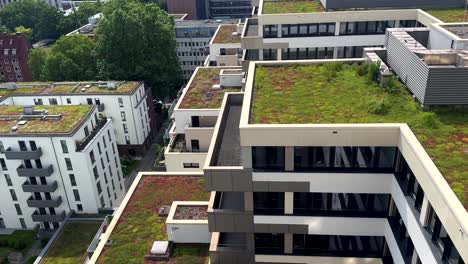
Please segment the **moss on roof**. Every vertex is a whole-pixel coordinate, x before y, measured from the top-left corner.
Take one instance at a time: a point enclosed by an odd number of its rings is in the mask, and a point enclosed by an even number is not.
[[[468,109],[435,108],[430,112],[423,112],[402,84],[395,80],[391,89],[384,89],[367,77],[370,71],[363,65],[347,65],[339,63],[330,63],[324,65],[257,67],[250,119],[251,123],[273,124],[334,123],[407,123],[413,131],[461,201],[468,209]]]
[[[110,89],[106,87],[99,87],[98,82],[89,82],[59,82],[55,83],[45,82],[30,82],[26,83],[22,82],[18,82],[16,90],[0,90],[0,96],[5,95],[19,95],[42,94],[126,94],[133,93],[140,85],[140,83],[135,81],[117,82],[119,83],[116,89]],[[90,83],[91,88],[87,88],[85,92],[83,92],[80,90]]]
[[[425,10],[425,11],[443,21],[444,22],[448,23],[455,22],[463,22],[464,18],[464,9],[462,8],[458,8],[454,9],[429,9]]]
[[[75,128],[83,119],[87,117],[93,106],[83,105],[76,105],[70,106],[66,106],[36,106],[34,110],[47,110],[49,115],[62,115],[61,119],[47,119],[43,120],[39,119],[20,119],[19,116],[22,115],[23,107],[21,106],[0,106],[0,134],[9,135],[34,134],[68,133],[72,132]],[[26,125],[18,125],[18,130],[12,134],[11,128],[16,125],[22,120],[27,120]]]
[[[264,1],[263,5],[263,9],[262,14],[276,14],[299,13],[303,13],[324,12],[325,10],[319,0],[302,0],[298,1]]]
[[[199,68],[190,85],[187,89],[187,91],[180,104],[179,108],[184,109],[203,109],[208,108],[213,109],[220,108],[225,92],[239,92],[241,88],[225,88],[218,90],[213,90],[212,87],[215,84],[219,84],[219,77],[220,71],[224,68],[218,67],[214,68]]]
[[[214,37],[213,43],[215,44],[236,43],[240,43],[240,34],[237,34],[237,30],[237,26],[235,25],[220,25],[220,27],[217,33]],[[235,33],[236,33],[236,34],[232,34]]]

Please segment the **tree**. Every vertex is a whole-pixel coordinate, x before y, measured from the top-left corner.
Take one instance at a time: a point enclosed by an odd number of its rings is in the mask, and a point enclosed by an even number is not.
[[[70,81],[91,80],[96,78],[96,60],[94,55],[95,43],[92,39],[82,35],[76,35],[74,36],[62,36],[52,47],[51,52],[44,61],[44,67],[41,72],[40,79],[52,81]]]
[[[145,4],[133,0],[111,0],[104,5],[103,11],[104,17],[101,21],[96,33],[96,50],[99,75],[101,79],[131,80],[144,80],[145,84],[152,88],[155,96],[163,97],[172,94],[179,78],[180,70],[179,62],[176,53],[176,45],[173,19],[155,4]]]
[[[33,78],[33,80],[38,81],[42,80],[41,76],[47,55],[46,51],[42,48],[34,48],[36,49],[32,49],[29,55],[29,59],[28,62]]]
[[[60,20],[64,15],[57,9],[48,5],[44,0],[23,0],[21,1],[13,2],[0,10],[0,24],[4,25],[11,32],[15,30],[15,28],[22,26],[26,28],[32,29],[33,35],[33,40],[37,41],[38,40],[48,38],[54,38],[58,37],[60,33],[56,31]]]
[[[15,32],[19,32],[24,34],[27,39],[31,41],[32,39],[32,33],[33,35],[32,29],[23,27],[24,26],[20,26],[15,28]]]
[[[86,2],[81,3],[78,9],[73,13],[67,16],[63,16],[58,25],[56,30],[62,34],[66,34],[88,23],[88,18],[92,16],[101,12],[102,9],[102,5],[99,1],[94,3]]]

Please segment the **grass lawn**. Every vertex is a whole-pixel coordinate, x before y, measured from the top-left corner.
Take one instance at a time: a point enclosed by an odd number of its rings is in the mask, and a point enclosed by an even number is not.
[[[217,44],[222,43],[240,43],[240,34],[233,35],[234,32],[237,32],[237,26],[235,25],[221,25],[219,30],[215,36],[213,43]]]
[[[99,258],[98,263],[110,263],[135,264],[145,263],[144,258],[148,253],[154,240],[167,240],[167,236],[165,224],[166,218],[157,216],[158,209],[164,205],[171,205],[173,201],[208,201],[209,197],[209,193],[204,190],[203,179],[198,177],[178,176],[165,177],[147,176],[141,179],[137,188],[133,194],[110,237],[114,241],[111,247],[105,247]],[[174,253],[174,257],[169,263],[204,263],[206,257],[205,253],[197,253],[199,250],[181,248]]]
[[[18,126],[19,128],[16,134],[41,133],[41,134],[56,133],[70,133],[90,111],[92,106],[84,105],[75,105],[73,106],[36,106],[35,109],[47,110],[49,115],[62,114],[62,118],[58,120],[49,119],[44,121],[36,119],[28,121],[26,125]],[[22,106],[0,106],[0,115],[21,115],[23,108]],[[9,133],[12,126],[16,125],[19,119],[0,119],[0,133]]]
[[[225,88],[218,90],[212,90],[212,85],[220,83],[219,74],[222,68],[199,68],[196,75],[193,80],[190,86],[181,103],[179,108],[186,109],[207,109],[205,108],[213,109],[220,108],[225,92],[239,92],[241,88]]]
[[[83,263],[87,256],[86,250],[93,239],[101,224],[100,222],[69,222],[64,228],[61,234],[53,244],[41,262],[41,264],[79,264]]]
[[[263,7],[263,14],[275,14],[296,13],[304,13],[321,12],[325,11],[321,4],[320,0],[298,1],[281,1],[268,1],[264,2]]]
[[[423,112],[403,86],[396,81],[391,91],[382,88],[368,79],[366,70],[358,65],[347,65],[334,63],[321,66],[314,65],[302,66],[260,67],[256,68],[256,78],[254,96],[250,123],[274,124],[331,123],[407,123],[412,129],[422,144],[463,204],[468,208],[468,109],[456,110],[445,108],[436,108],[429,112]]]
[[[456,9],[434,9],[424,10],[427,12],[436,17],[444,22],[448,23],[451,22],[462,22],[464,17],[464,9],[460,8]]]

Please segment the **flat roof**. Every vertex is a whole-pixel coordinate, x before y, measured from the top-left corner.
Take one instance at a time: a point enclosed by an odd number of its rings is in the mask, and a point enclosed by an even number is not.
[[[158,210],[163,206],[171,206],[173,201],[209,201],[210,193],[205,191],[202,177],[187,175],[174,175],[160,173],[156,175],[143,175],[137,178],[122,204],[124,207],[122,214],[117,213],[109,227],[109,239],[113,241],[111,246],[105,246],[99,256],[97,263],[145,263],[145,256],[149,254],[153,241],[168,239],[165,222],[166,218],[158,215]],[[208,257],[208,244],[204,245],[194,245],[176,244],[174,251],[169,263],[182,263],[183,261],[193,263],[205,263]]]
[[[60,234],[50,247],[45,256],[41,259],[40,264],[49,264],[72,263],[84,263],[87,257],[87,249],[101,225],[103,221],[68,221]]]
[[[219,44],[236,43],[240,43],[241,36],[237,32],[237,25],[220,25],[218,30],[216,34],[214,35],[212,44]]]
[[[16,89],[12,90],[0,89],[0,96],[17,95],[26,95],[39,94],[48,95],[71,94],[75,95],[80,94],[99,94],[103,95],[112,94],[132,94],[141,84],[140,82],[132,81],[108,81],[103,83],[115,82],[117,87],[113,89],[103,86],[99,87],[99,82],[88,81],[84,82],[57,82],[53,83],[49,82],[20,82],[16,83]]]
[[[213,90],[213,85],[221,83],[219,75],[221,70],[226,69],[236,69],[232,67],[200,67],[196,69],[189,83],[185,93],[178,108],[183,109],[215,109],[220,108],[225,92],[237,92],[241,90],[241,87],[227,87],[217,90]]]
[[[257,124],[299,124],[402,123],[408,124],[464,205],[468,207],[468,199],[463,198],[468,188],[468,123],[468,108],[458,109],[443,107],[434,108],[429,112],[422,111],[420,106],[402,84],[395,80],[391,89],[384,89],[368,77],[373,68],[355,63],[351,65],[335,62],[322,65],[284,65],[258,66],[255,70],[255,77],[250,114],[250,123]]]
[[[281,0],[276,1],[272,0],[265,0],[263,3],[263,7],[262,14],[276,14],[299,13],[303,13],[324,12],[325,10],[319,0],[301,0],[297,1],[291,0],[287,1]]]
[[[23,106],[0,106],[0,135],[6,135],[10,136],[14,135],[39,134],[66,134],[70,133],[84,120],[88,117],[92,110],[93,106],[87,105],[83,105],[43,106],[35,106],[34,110],[47,110],[46,119],[38,118],[39,115],[33,118],[30,116],[23,116]],[[20,126],[18,122],[27,120],[26,124]],[[17,132],[12,132],[12,127],[17,126]]]
[[[443,21],[444,22],[448,23],[453,22],[463,22],[464,18],[464,11],[466,11],[462,8],[453,8],[449,9],[425,9],[424,11]]]

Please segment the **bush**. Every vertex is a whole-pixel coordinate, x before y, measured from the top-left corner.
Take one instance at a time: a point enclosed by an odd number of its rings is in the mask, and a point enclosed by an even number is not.
[[[431,128],[437,128],[439,127],[441,123],[436,113],[432,112],[425,112],[423,113],[422,113],[420,121],[421,123],[421,125]]]
[[[384,115],[388,113],[390,108],[390,107],[385,101],[382,97],[381,99],[377,99],[369,101],[366,106],[366,111],[372,114],[380,115]]]
[[[0,235],[0,246],[12,248],[16,250],[23,250],[30,247],[34,242],[36,238],[35,233],[34,231],[22,230],[18,230],[13,233],[14,234],[8,235]]]
[[[334,62],[330,63],[325,63],[324,66],[325,70],[326,68],[327,77],[328,81],[332,80],[332,79],[336,78],[338,72],[342,70],[344,64],[341,62]]]

